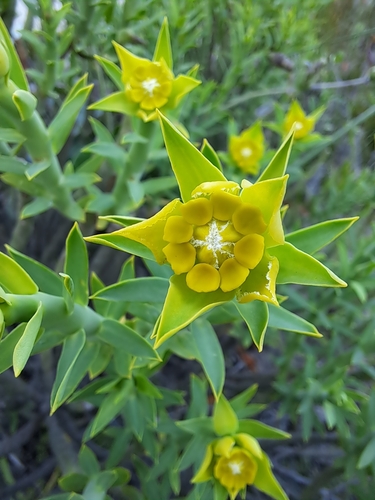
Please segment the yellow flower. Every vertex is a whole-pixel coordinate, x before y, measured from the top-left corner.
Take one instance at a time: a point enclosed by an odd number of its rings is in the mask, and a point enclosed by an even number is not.
[[[291,105],[287,114],[284,121],[283,128],[285,134],[289,133],[294,124],[295,139],[300,139],[304,138],[310,134],[314,129],[316,123],[324,111],[325,108],[320,108],[310,115],[306,115],[304,111],[298,101],[294,100]]]
[[[260,123],[258,122],[251,127],[245,130],[238,136],[230,136],[229,143],[229,151],[236,165],[245,172],[256,175],[259,170],[259,162],[264,153],[264,137]]]
[[[244,433],[240,433],[229,436],[225,436],[214,441],[208,445],[204,459],[199,469],[192,480],[193,483],[198,483],[210,480],[216,480],[227,490],[231,500],[234,500],[240,491],[244,491],[248,485],[252,485],[274,498],[278,500],[287,500],[287,496],[272,473],[268,457],[262,450],[257,440],[248,434]]]
[[[106,111],[111,111],[138,116],[146,122],[157,118],[156,109],[168,110],[177,107],[182,98],[189,92],[199,85],[200,81],[188,75],[179,75],[175,77],[173,73],[173,64],[168,25],[166,17],[161,28],[152,61],[135,55],[117,43],[113,42],[122,70],[111,62],[99,56],[95,56],[106,73],[110,76],[119,89],[119,91],[104,98],[90,106],[90,109],[100,109]],[[195,73],[195,67],[190,73]]]

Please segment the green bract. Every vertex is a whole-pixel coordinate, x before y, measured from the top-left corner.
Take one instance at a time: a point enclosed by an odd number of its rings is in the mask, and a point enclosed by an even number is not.
[[[293,138],[293,131],[286,139],[256,183],[244,180],[241,185],[227,180],[221,171],[187,140],[161,113],[160,121],[166,146],[180,189],[182,201],[175,199],[162,208],[155,216],[134,224],[123,221],[124,228],[113,233],[91,236],[87,240],[120,249],[148,259],[152,257],[160,264],[169,264],[174,272],[160,317],[155,326],[153,335],[157,346],[207,311],[220,304],[233,301],[238,305],[238,312],[245,320],[257,346],[261,350],[265,331],[269,316],[267,306],[278,306],[276,283],[290,283],[337,287],[347,286],[342,280],[316,259],[304,251],[311,249],[311,231],[314,239],[319,240],[319,248],[328,243],[351,225],[355,219],[328,222],[320,227],[315,226],[290,236],[291,241],[285,241],[281,212],[288,177],[285,172]],[[303,334],[320,335],[311,328],[304,328]],[[301,247],[293,246],[293,240]]]
[[[100,56],[95,57],[118,88],[118,92],[110,95],[91,105],[90,109],[97,109],[122,113],[130,115],[136,115],[146,122],[157,119],[156,109],[168,110],[176,107],[184,96],[200,84],[200,81],[187,75],[179,75],[175,77],[173,73],[173,63],[167,17],[165,18],[160,31],[152,61],[135,55],[117,43],[113,42],[119,60],[121,65],[121,69],[110,61]]]

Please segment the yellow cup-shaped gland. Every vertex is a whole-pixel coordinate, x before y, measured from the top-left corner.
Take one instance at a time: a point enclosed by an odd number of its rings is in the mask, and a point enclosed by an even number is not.
[[[8,55],[6,50],[0,41],[0,77],[3,77],[7,75],[10,69],[10,64]]]
[[[261,212],[257,207],[252,206],[249,204],[243,204],[233,213],[232,220],[234,226],[236,230],[240,233],[244,235],[255,233],[261,234],[266,230],[267,226],[263,219]]]
[[[211,199],[213,206],[213,217],[219,220],[224,221],[228,221],[232,216],[236,209],[241,206],[242,202],[240,197],[229,193],[224,191],[217,191],[212,194]]]
[[[197,292],[210,292],[214,291],[218,289],[220,284],[220,275],[218,270],[211,265],[204,263],[199,263],[192,268],[186,275],[186,282],[189,288]]]
[[[257,234],[249,234],[237,242],[234,247],[234,255],[236,260],[243,266],[249,269],[254,269],[258,265],[262,258],[264,253],[264,239],[261,235]]]
[[[239,264],[235,258],[229,258],[223,262],[219,270],[221,278],[221,282],[220,287],[223,292],[228,292],[233,290],[237,288],[244,283],[249,274],[249,269]]]
[[[247,451],[237,447],[234,447],[228,456],[221,456],[217,461],[214,467],[214,476],[228,491],[231,495],[232,499],[241,490],[254,482],[258,467],[256,462]]]
[[[202,197],[191,200],[184,204],[181,208],[181,213],[184,218],[188,223],[199,226],[202,226],[206,224],[212,219],[213,213],[213,207],[211,201],[206,198]]]
[[[167,260],[171,266],[173,271],[177,274],[187,273],[195,264],[196,252],[195,248],[189,243],[182,243],[180,244],[170,243],[165,247],[164,247],[163,251],[166,256]]]
[[[158,62],[150,62],[147,65],[141,66],[135,69],[130,79],[126,90],[127,94],[134,102],[139,103],[141,108],[147,110],[151,110],[162,107],[167,103],[172,87],[172,77],[168,69]]]
[[[168,242],[173,243],[185,243],[189,242],[193,235],[193,226],[186,222],[182,216],[170,216],[167,220],[164,228],[164,232],[163,239]]]

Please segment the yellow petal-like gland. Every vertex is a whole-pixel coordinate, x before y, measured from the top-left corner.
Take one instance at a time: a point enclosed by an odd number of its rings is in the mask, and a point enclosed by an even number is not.
[[[222,291],[227,292],[234,290],[243,284],[249,274],[249,269],[245,267],[240,264],[233,258],[229,258],[223,262],[219,270],[221,278],[221,282],[220,287]]]
[[[214,454],[217,455],[228,457],[229,456],[232,449],[236,442],[234,438],[230,436],[226,436],[216,441],[214,445]]]
[[[199,240],[205,240],[209,233],[209,228],[210,227],[207,225],[202,226],[194,227],[193,234],[194,239]]]
[[[213,207],[211,202],[206,198],[201,197],[201,198],[192,199],[186,203],[181,207],[181,213],[184,218],[188,223],[199,226],[202,226],[206,224],[212,219],[213,213]]]
[[[162,248],[164,253],[175,274],[180,274],[188,272],[194,266],[196,255],[196,251],[194,247],[189,243],[180,243],[182,244],[169,243],[166,247]]]
[[[212,250],[208,249],[205,245],[201,247],[197,247],[196,252],[197,257],[197,261],[200,263],[206,263],[212,265],[210,266],[215,266],[216,262],[216,259],[214,254]]]
[[[232,220],[234,226],[236,230],[240,233],[245,235],[253,233],[261,234],[266,230],[267,226],[263,219],[261,211],[256,207],[249,204],[243,204],[233,213]]]
[[[243,235],[236,231],[232,223],[229,223],[227,227],[223,230],[220,233],[223,240],[224,241],[230,242],[234,243],[243,238]]]
[[[256,461],[252,458],[248,452],[239,448],[235,447],[228,457],[221,456],[217,461],[214,467],[214,476],[228,491],[233,499],[240,490],[253,483],[255,479],[258,467]]]
[[[246,449],[249,452],[255,457],[261,459],[262,457],[262,450],[257,440],[253,437],[248,434],[244,433],[239,433],[234,436],[234,438],[239,447]]]
[[[264,239],[261,235],[253,233],[255,234],[250,234],[244,237],[235,244],[234,249],[234,255],[237,261],[243,266],[250,269],[254,269],[258,265],[261,260],[263,256],[264,250]]]
[[[210,195],[215,192],[224,191],[236,195],[238,195],[240,191],[240,186],[236,182],[230,181],[215,181],[211,182],[205,182],[196,187],[192,192],[190,197],[195,198],[204,195]]]
[[[213,217],[219,220],[224,221],[228,221],[232,216],[235,210],[242,204],[241,199],[237,196],[227,192],[223,191],[216,191],[212,194],[211,199],[213,206]]]
[[[192,268],[186,275],[186,282],[189,288],[197,292],[210,292],[214,291],[218,289],[220,284],[220,276],[219,272],[211,265],[204,263],[199,263]]]
[[[193,226],[187,223],[182,216],[172,216],[167,219],[164,229],[163,239],[168,242],[173,243],[185,243],[189,242],[193,235]]]

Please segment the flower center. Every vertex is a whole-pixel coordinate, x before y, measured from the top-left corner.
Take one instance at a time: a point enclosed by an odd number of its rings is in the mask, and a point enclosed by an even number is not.
[[[303,127],[303,123],[299,122],[301,121],[297,121],[293,124],[295,125],[295,130],[297,131],[302,129]]]
[[[243,462],[233,461],[235,462],[228,462],[228,467],[230,468],[231,472],[233,475],[237,475],[241,474],[243,466]]]
[[[151,96],[153,96],[154,89],[161,86],[160,85],[160,84],[156,78],[148,78],[141,83],[143,89]]]
[[[204,248],[209,251],[212,252],[214,260],[214,267],[218,269],[220,265],[220,260],[223,260],[222,257],[228,258],[234,256],[232,252],[228,250],[234,246],[234,242],[226,241],[223,238],[222,233],[230,226],[230,221],[224,222],[220,222],[214,219],[213,219],[204,227],[208,228],[207,236],[203,239],[197,239],[193,237],[190,242],[195,248]]]
[[[252,154],[253,153],[252,149],[248,147],[245,147],[241,149],[241,153],[242,157],[247,158],[249,158]]]

